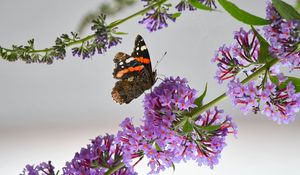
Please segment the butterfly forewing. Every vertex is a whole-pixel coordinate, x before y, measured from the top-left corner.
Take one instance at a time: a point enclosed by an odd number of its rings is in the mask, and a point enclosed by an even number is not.
[[[135,42],[135,46],[133,51],[131,55],[133,57],[140,62],[143,63],[148,72],[152,72],[152,69],[150,57],[147,46],[143,38],[139,35],[137,35]]]

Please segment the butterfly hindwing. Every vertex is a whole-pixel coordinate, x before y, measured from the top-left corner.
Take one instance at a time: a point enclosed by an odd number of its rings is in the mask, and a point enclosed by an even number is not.
[[[126,104],[130,103],[133,99],[137,98],[144,93],[144,91],[152,87],[152,84],[141,76],[138,76],[134,77],[130,77],[133,79],[121,80],[120,80],[116,82],[111,94],[113,98],[116,102],[121,104],[126,103]]]
[[[118,52],[115,56],[113,60],[114,62],[114,64],[115,62],[117,67],[117,63],[123,62],[124,61],[130,57],[131,56],[127,54],[122,52]]]

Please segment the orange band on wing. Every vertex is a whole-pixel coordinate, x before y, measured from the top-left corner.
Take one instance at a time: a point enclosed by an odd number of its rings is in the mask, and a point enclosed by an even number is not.
[[[149,64],[150,63],[150,59],[148,58],[140,57],[136,57],[135,60],[137,60],[137,61],[142,63],[145,64]]]
[[[130,67],[126,69],[124,69],[118,72],[116,75],[117,78],[120,78],[124,75],[129,72],[133,72],[138,71],[138,72],[142,70],[144,67],[143,65],[139,65],[141,66],[131,67]]]

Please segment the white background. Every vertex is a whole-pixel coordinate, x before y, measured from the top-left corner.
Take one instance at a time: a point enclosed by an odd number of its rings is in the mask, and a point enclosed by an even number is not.
[[[135,18],[119,26],[120,30],[129,33],[123,40],[123,44],[109,50],[105,55],[96,55],[91,59],[83,60],[72,56],[69,51],[65,61],[55,61],[53,65],[33,64],[26,64],[20,61],[12,63],[0,60],[0,174],[19,174],[26,164],[36,164],[43,161],[51,160],[56,168],[60,169],[66,161],[71,160],[75,153],[88,143],[91,138],[108,133],[116,134],[119,123],[126,117],[134,117],[134,121],[138,125],[143,114],[142,97],[132,102],[128,105],[118,105],[112,100],[110,93],[115,81],[112,77],[113,57],[116,52],[121,51],[131,53],[135,36],[140,33],[145,39],[154,63],[161,58],[164,52],[168,52],[158,67],[158,73],[162,79],[165,76],[180,76],[188,78],[191,87],[202,91],[207,81],[209,88],[206,101],[212,100],[225,91],[226,85],[219,86],[213,78],[216,70],[216,65],[210,62],[215,50],[225,43],[230,44],[233,40],[233,31],[245,25],[236,21],[225,12],[198,12],[185,12],[175,23],[169,23],[169,27],[154,33],[150,33],[141,25],[136,22],[141,18]],[[231,106],[230,101],[227,100],[218,106],[233,117],[239,128],[238,140],[229,136],[219,164],[212,170],[206,167],[199,167],[193,162],[176,165],[175,173],[170,169],[161,174],[220,174],[224,175],[283,174],[299,174],[300,157],[299,112],[295,122],[288,125],[279,125],[259,115],[245,116]],[[87,12],[96,10],[101,1],[93,0],[86,1],[82,0],[1,0],[0,5],[0,45],[8,48],[12,44],[25,44],[28,39],[35,38],[37,48],[44,48],[52,45],[56,37],[63,33],[74,31],[82,18]],[[265,2],[261,0],[248,0],[238,1],[234,2],[244,9],[261,17],[265,17]],[[109,22],[129,15],[141,9],[142,4],[138,3],[124,11],[113,18],[109,18]],[[139,174],[146,174],[145,162],[136,167]],[[286,1],[293,5],[294,1],[290,0]],[[86,34],[91,33],[87,29]]]

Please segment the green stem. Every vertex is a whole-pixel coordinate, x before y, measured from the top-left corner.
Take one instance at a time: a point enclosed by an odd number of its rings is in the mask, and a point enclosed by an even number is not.
[[[120,163],[120,164],[108,170],[105,174],[105,175],[109,175],[117,171],[126,165],[124,163]]]
[[[194,121],[200,115],[207,110],[214,106],[218,103],[226,99],[227,97],[226,93],[223,93],[223,94],[219,96],[213,100],[197,109],[195,113],[191,116]],[[256,78],[262,74],[271,67],[276,64],[279,60],[277,59],[272,59],[271,61],[267,63],[263,66],[257,70],[252,74],[246,78],[240,83],[245,84]]]
[[[113,22],[107,26],[110,30],[111,29],[118,26],[119,25],[135,17],[143,14],[155,7],[158,6],[159,6],[167,1],[168,0],[161,0],[149,6],[144,9],[137,12],[127,17],[117,21]],[[95,34],[91,34],[93,35],[89,35],[81,39],[77,40],[74,41],[67,44],[66,47],[67,47],[81,43],[82,43],[91,39],[95,37]],[[51,48],[47,48],[38,50],[34,50],[28,52],[30,53],[35,53],[48,52],[52,50],[53,50],[52,46]],[[14,50],[1,47],[4,50],[9,52],[13,52]]]

